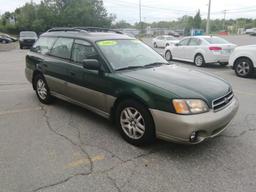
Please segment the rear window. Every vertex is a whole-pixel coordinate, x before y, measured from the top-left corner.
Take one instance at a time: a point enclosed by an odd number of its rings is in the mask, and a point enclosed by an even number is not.
[[[44,55],[45,55],[49,53],[50,53],[50,51],[53,45],[56,40],[56,38],[50,37],[41,37],[33,46],[32,51],[35,52],[40,53]]]
[[[210,44],[228,44],[229,42],[224,39],[217,37],[210,37],[208,38],[203,38]]]
[[[20,32],[20,37],[37,37],[37,34],[34,32]]]

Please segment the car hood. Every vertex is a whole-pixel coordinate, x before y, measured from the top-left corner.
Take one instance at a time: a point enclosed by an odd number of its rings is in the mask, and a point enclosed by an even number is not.
[[[231,90],[231,86],[223,80],[217,77],[207,73],[189,69],[181,67],[174,65],[164,65],[164,66],[152,68],[135,70],[131,71],[126,71],[122,74],[128,78],[132,78],[147,83],[165,90],[182,98],[197,98],[205,100],[210,107],[213,100],[220,97],[225,95]]]

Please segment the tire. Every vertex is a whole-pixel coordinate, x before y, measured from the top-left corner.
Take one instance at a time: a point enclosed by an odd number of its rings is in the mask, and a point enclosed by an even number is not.
[[[118,105],[116,112],[116,121],[115,121],[120,131],[121,136],[129,143],[137,146],[149,144],[154,142],[155,140],[155,129],[153,120],[151,115],[148,109],[143,105],[133,100],[125,100]]]
[[[167,42],[166,47],[170,45],[168,44]]]
[[[154,48],[158,48],[157,43],[156,45],[156,41],[154,44]]]
[[[20,49],[23,49],[24,48],[23,45],[20,44]]]
[[[203,67],[205,64],[205,60],[203,56],[204,55],[198,54],[197,54],[194,59],[194,64],[198,67]]]
[[[172,55],[170,51],[168,51],[170,50],[166,51],[165,55],[165,59],[168,61],[171,61],[172,59]]]
[[[4,44],[5,44],[9,43],[5,40],[2,40],[3,45]]]
[[[50,94],[50,91],[46,81],[45,82],[45,78],[40,74],[41,75],[37,75],[34,79],[34,85],[37,96],[40,102],[44,104],[51,104],[53,100],[53,98]]]
[[[234,67],[236,75],[240,77],[247,78],[252,76],[254,72],[253,64],[252,63],[250,59],[246,58],[241,58],[239,59],[235,62],[235,66]]]

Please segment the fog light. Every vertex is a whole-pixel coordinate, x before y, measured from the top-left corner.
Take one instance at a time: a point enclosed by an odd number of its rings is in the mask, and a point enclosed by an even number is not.
[[[190,137],[190,142],[194,142],[197,141],[198,134],[196,133],[198,132],[192,132],[191,136]]]

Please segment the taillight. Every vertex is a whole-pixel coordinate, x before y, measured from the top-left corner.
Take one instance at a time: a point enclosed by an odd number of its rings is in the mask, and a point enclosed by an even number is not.
[[[219,51],[223,49],[220,47],[209,47],[209,50],[214,51]]]

